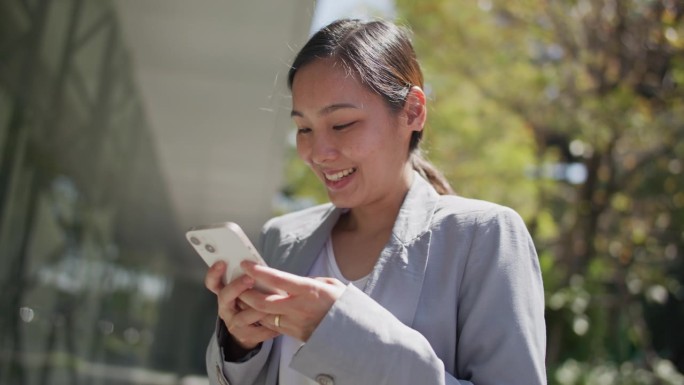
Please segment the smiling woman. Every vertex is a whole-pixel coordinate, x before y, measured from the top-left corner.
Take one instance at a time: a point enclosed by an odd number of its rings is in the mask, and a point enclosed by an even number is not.
[[[297,153],[325,186],[330,203],[272,219],[264,226],[259,244],[261,254],[271,267],[242,263],[246,276],[224,285],[220,280],[226,264],[215,264],[206,275],[206,287],[217,295],[219,321],[206,355],[212,383],[251,384],[545,384],[544,354],[545,350],[544,302],[539,265],[534,246],[521,219],[513,210],[492,203],[456,197],[442,175],[420,156],[419,146],[427,117],[422,75],[406,29],[381,21],[337,20],[314,35],[295,58],[288,77],[292,95],[292,117],[297,126]],[[254,289],[256,281],[281,289],[285,294],[264,294]]]

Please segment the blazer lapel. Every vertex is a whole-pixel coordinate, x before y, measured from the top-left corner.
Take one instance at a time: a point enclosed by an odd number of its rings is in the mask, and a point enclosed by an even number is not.
[[[392,237],[383,251],[372,273],[365,290],[368,295],[392,313],[404,324],[412,326],[420,297],[427,265],[430,246],[431,234],[429,227],[439,195],[421,176],[415,173],[412,185],[403,203],[393,229]]]
[[[281,263],[274,267],[287,272],[303,276],[307,274],[318,256],[326,241],[330,236],[332,229],[338,220],[342,210],[331,205],[331,207],[326,213],[320,223],[316,224],[313,231],[303,231],[290,246],[288,250],[284,251],[287,257],[280,259]]]
[[[404,324],[411,326],[413,322],[420,297],[428,259],[431,232],[427,231],[411,245],[404,245],[399,242],[391,242],[383,251],[370,279],[365,291],[370,297],[392,313]]]

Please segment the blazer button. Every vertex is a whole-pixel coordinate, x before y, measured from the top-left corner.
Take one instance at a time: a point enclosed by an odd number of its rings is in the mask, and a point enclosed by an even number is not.
[[[320,374],[315,378],[316,382],[320,385],[334,385],[334,381],[332,376],[325,374]]]

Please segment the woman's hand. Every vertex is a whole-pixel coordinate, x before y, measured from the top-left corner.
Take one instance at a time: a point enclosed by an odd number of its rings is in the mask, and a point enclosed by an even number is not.
[[[223,262],[217,262],[210,268],[205,277],[205,286],[218,297],[218,314],[223,321],[229,333],[240,347],[246,350],[251,350],[255,348],[262,342],[275,337],[281,333],[264,326],[261,321],[268,315],[245,305],[237,298],[244,293],[252,291],[255,281],[250,276],[243,276],[236,279],[227,285],[222,284],[222,278],[228,266]]]
[[[247,276],[270,287],[281,289],[289,294],[285,296],[276,294],[264,294],[254,290],[242,291],[237,297],[254,311],[271,315],[261,319],[260,323],[275,332],[286,334],[301,341],[306,342],[337,299],[341,296],[346,287],[341,281],[331,278],[310,278],[298,276],[249,262],[244,261],[240,264]],[[278,325],[276,325],[276,317],[278,317]]]

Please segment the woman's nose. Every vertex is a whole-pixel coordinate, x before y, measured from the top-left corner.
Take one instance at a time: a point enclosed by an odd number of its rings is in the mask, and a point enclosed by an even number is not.
[[[312,149],[311,153],[312,161],[317,164],[324,164],[333,160],[337,157],[338,153],[337,147],[334,142],[329,136],[324,134],[315,136],[312,145]]]

